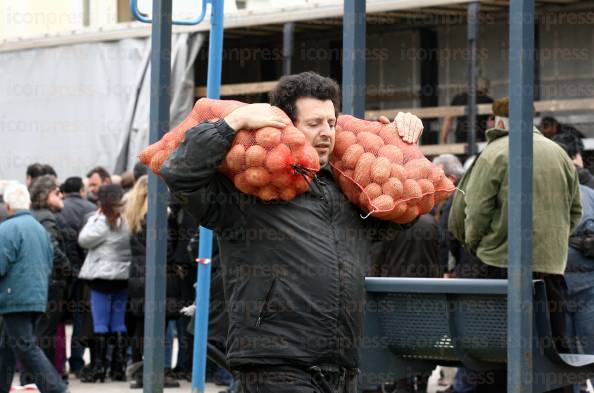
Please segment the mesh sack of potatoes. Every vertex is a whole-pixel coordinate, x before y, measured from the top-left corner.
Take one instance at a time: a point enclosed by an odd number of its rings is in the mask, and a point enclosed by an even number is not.
[[[438,201],[447,199],[455,188],[453,184],[444,174],[443,170],[426,159],[416,144],[406,144],[399,135],[394,123],[384,124],[379,122],[362,120],[349,115],[342,115],[337,119],[335,148],[331,160],[333,171],[342,190],[350,201],[358,206],[369,215],[403,224],[411,222],[420,215],[430,212]]]
[[[278,200],[287,201],[308,190],[309,184],[320,168],[318,154],[301,131],[294,127],[287,115],[280,108],[273,107],[274,111],[285,119],[288,125],[282,129],[267,127],[256,130],[241,130],[237,132],[230,149],[218,170],[229,177],[240,191],[246,194],[253,195],[265,201]],[[246,104],[237,101],[202,98],[197,102],[189,115],[176,127],[164,135],[162,139],[144,149],[139,155],[139,159],[157,174],[171,153],[179,146],[188,130],[204,121],[215,121],[224,117],[239,107]]]

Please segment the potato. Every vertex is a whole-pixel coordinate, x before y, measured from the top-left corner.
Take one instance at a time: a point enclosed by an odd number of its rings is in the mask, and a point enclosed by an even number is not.
[[[233,177],[234,184],[237,189],[246,194],[254,195],[256,192],[257,188],[248,183],[247,178],[245,172],[241,172],[243,173],[238,174]]]
[[[266,168],[272,171],[279,171],[285,169],[289,169],[292,161],[291,151],[287,145],[283,144],[279,144],[270,151],[268,152],[265,163]]]
[[[405,164],[405,171],[407,179],[425,179],[429,177],[431,173],[432,168],[432,164],[428,160],[423,158],[424,159],[415,159],[410,161]]]
[[[372,165],[371,170],[371,178],[375,183],[382,184],[386,182],[390,176],[391,168],[391,164],[389,159],[385,157],[378,157]]]
[[[392,200],[397,200],[402,197],[403,191],[403,184],[398,178],[390,177],[382,186],[382,192],[387,195],[389,195],[394,199]]]
[[[354,144],[349,147],[345,152],[342,157],[342,161],[346,169],[354,169],[359,159],[364,152],[364,148],[358,144]]]
[[[233,144],[243,144],[246,149],[255,144],[255,141],[254,132],[242,130],[237,132],[235,137],[233,141]]]
[[[378,136],[381,137],[384,143],[387,144],[395,145],[397,140],[399,140],[399,137],[397,132],[392,124],[384,126],[378,133]]]
[[[376,160],[375,156],[371,153],[363,153],[359,159],[357,163],[354,171],[353,180],[362,187],[366,187],[371,181],[371,167]]]
[[[257,145],[253,145],[246,150],[245,157],[246,165],[248,168],[255,167],[260,167],[264,165],[267,155],[267,151],[261,146]]]
[[[255,137],[256,143],[261,146],[268,149],[272,148],[276,146],[281,143],[281,130],[271,127],[264,127],[255,132]]]
[[[164,149],[157,151],[151,158],[150,164],[150,168],[153,172],[158,174],[160,171],[161,167],[167,159],[169,156],[171,152],[172,151],[167,149]]]
[[[333,153],[334,157],[341,158],[348,148],[353,145],[357,143],[357,138],[354,133],[347,131],[342,131],[344,132],[337,133],[336,137],[334,150]]]
[[[293,199],[297,196],[297,193],[295,189],[293,188],[285,188],[281,190],[279,195],[281,199],[285,201],[289,201]]]
[[[384,145],[379,149],[378,153],[378,157],[385,157],[389,159],[393,163],[401,165],[403,162],[403,154],[401,150],[397,146],[391,145]]]
[[[272,175],[271,183],[277,187],[282,190],[283,189],[292,186],[294,182],[293,175],[292,175],[287,171],[279,171],[281,172],[272,173],[271,177]]]
[[[391,164],[391,170],[390,177],[398,178],[401,182],[403,182],[407,179],[406,177],[406,173],[404,167],[401,165],[395,164]]]
[[[271,177],[268,171],[263,167],[250,167],[244,172],[246,177],[247,182],[251,185],[255,187],[262,187],[270,183]]]
[[[281,141],[285,144],[291,148],[296,148],[305,144],[306,138],[303,132],[294,127],[289,126],[282,132]]]
[[[370,132],[361,132],[357,134],[357,143],[364,147],[365,152],[370,152],[376,154],[379,150],[384,144],[382,138]]]
[[[246,161],[246,151],[245,147],[241,144],[236,144],[230,149],[225,158],[225,163],[228,169],[233,172],[238,172],[244,169]]]
[[[374,210],[385,211],[390,211],[394,206],[394,201],[391,196],[383,194],[379,196],[372,200],[371,205],[376,209]]]
[[[270,184],[261,188],[258,192],[258,197],[263,200],[266,201],[270,201],[276,199],[278,199],[279,195],[277,188]]]
[[[400,216],[393,220],[397,223],[403,224],[408,223],[412,221],[417,217],[419,216],[419,211],[417,205],[412,205],[414,206],[409,206],[405,212]]]
[[[422,191],[419,185],[415,180],[411,179],[407,179],[403,185],[403,200],[408,202],[410,206],[411,205],[416,203],[420,199],[422,195]]]

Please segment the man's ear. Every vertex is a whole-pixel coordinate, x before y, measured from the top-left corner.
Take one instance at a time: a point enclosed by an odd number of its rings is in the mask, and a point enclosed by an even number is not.
[[[505,124],[500,118],[498,122],[495,126],[496,128],[503,129],[507,129],[505,128]]]

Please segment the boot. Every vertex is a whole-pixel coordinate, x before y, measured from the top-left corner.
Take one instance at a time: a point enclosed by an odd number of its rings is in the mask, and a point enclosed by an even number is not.
[[[90,365],[84,368],[81,372],[81,382],[89,383],[93,383],[98,380],[101,382],[105,382],[105,377],[106,371],[105,367],[106,349],[106,333],[95,333],[92,343],[92,352],[95,356]]]
[[[125,332],[118,332],[113,334],[113,347],[110,371],[110,377],[112,381],[126,381],[126,375],[125,371],[127,364],[127,355],[128,343],[127,336]]]

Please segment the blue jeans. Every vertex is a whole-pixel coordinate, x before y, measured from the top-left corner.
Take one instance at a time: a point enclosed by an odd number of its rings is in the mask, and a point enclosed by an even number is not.
[[[66,391],[66,387],[52,364],[37,345],[35,334],[35,324],[40,313],[11,313],[2,315],[4,330],[0,339],[0,393],[9,393],[14,374],[17,359],[25,371],[31,375],[34,382],[41,393],[61,393]]]
[[[114,293],[106,293],[99,291],[91,290],[91,306],[93,321],[93,327],[94,333],[126,333],[125,317],[126,305],[128,296],[126,288]]]
[[[589,354],[594,354],[594,286],[572,294],[569,298],[570,310],[571,318],[568,318],[573,325],[569,329],[569,334],[577,338],[577,342],[578,348],[573,348],[580,353]]]

